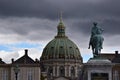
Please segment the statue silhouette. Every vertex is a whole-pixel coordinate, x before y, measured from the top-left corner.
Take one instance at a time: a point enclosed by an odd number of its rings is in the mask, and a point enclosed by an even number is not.
[[[97,57],[100,52],[101,52],[101,49],[103,49],[102,44],[103,44],[104,38],[102,37],[103,29],[102,29],[99,27],[97,27],[97,23],[95,22],[92,24],[95,26],[92,27],[90,41],[89,40],[89,45],[88,49],[90,49],[90,45],[92,48],[93,56],[96,57]]]

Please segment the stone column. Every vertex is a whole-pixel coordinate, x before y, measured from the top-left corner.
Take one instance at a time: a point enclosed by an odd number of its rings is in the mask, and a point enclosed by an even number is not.
[[[76,65],[75,68],[75,77],[78,77],[77,72],[78,72],[77,67]]]
[[[68,78],[69,76],[69,65],[66,66],[67,70],[66,68],[67,74],[66,72]]]
[[[67,66],[66,65],[64,66],[65,70],[65,76],[67,77],[68,70],[67,72]]]
[[[108,75],[109,79],[110,80],[112,80],[112,72],[110,70],[108,74],[110,75]],[[118,80],[119,80],[119,79],[118,78]]]
[[[89,70],[87,76],[88,74],[88,80],[91,80],[91,72]]]
[[[55,66],[53,64],[53,76],[57,75],[55,73]]]
[[[68,70],[69,68],[69,78],[71,75],[71,66],[69,66]]]
[[[59,66],[57,64],[57,78],[59,75]]]

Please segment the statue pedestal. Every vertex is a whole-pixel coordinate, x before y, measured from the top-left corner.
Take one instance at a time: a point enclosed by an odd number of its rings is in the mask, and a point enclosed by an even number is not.
[[[85,62],[85,66],[84,69],[85,67],[84,71],[85,69],[84,74],[85,74],[84,77],[85,80],[112,80],[112,64],[110,60],[101,58],[90,58],[86,64]],[[85,79],[86,78],[88,79]]]

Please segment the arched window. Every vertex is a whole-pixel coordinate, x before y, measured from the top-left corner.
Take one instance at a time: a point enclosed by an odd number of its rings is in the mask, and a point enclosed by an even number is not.
[[[59,73],[60,76],[65,76],[65,70],[63,66],[60,66],[59,71],[60,75]]]
[[[71,68],[71,76],[73,76],[74,78],[75,74],[75,70],[73,66]]]
[[[48,75],[51,76],[52,76],[53,72],[53,69],[51,65],[48,69]]]

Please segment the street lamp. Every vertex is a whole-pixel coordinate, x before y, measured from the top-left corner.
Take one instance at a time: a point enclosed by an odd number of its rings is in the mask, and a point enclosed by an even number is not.
[[[16,80],[17,80],[18,76],[18,74],[20,70],[18,65],[17,64],[14,68],[15,76]]]

